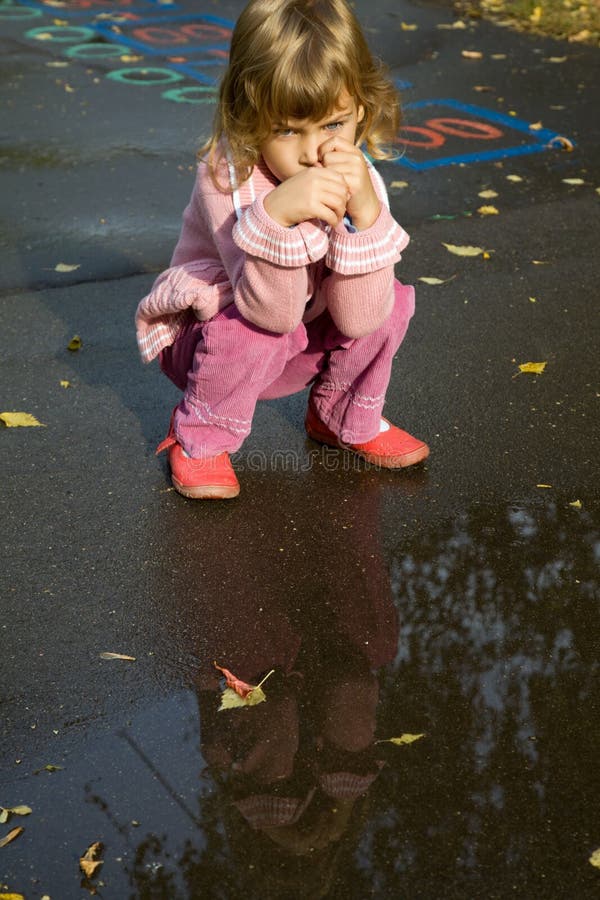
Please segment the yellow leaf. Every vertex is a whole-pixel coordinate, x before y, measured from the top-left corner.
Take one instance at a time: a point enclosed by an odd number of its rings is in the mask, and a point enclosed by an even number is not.
[[[529,301],[533,303],[535,303],[537,302],[537,298],[533,297],[529,297]]]
[[[107,660],[114,660],[116,659],[121,660],[132,661],[136,661],[136,657],[131,656],[119,653],[108,652],[100,653],[100,658]]]
[[[8,893],[0,893],[0,900],[26,900],[23,894],[10,892]]]
[[[413,31],[417,30],[418,26],[417,24],[409,24],[402,21],[401,23],[401,27],[402,31]]]
[[[95,842],[87,848],[84,854],[80,859],[79,863],[81,869],[87,878],[93,877],[99,867],[103,865],[103,860],[96,858],[102,853],[103,847],[102,842]]]
[[[483,52],[477,51],[461,50],[461,54],[464,58],[471,59],[483,59]]]
[[[64,388],[68,388],[72,386],[69,380],[61,380],[60,382],[60,386]]]
[[[6,427],[46,427],[43,423],[39,422],[33,415],[23,412],[2,412],[0,415],[0,420],[3,421]]]
[[[578,509],[582,508],[582,503],[580,500],[576,500],[569,503],[569,506],[571,506]]]
[[[552,488],[552,485],[548,484],[541,483],[536,485],[537,488],[541,488],[545,489]]]
[[[600,868],[600,848],[593,852],[589,858],[589,862],[595,867]]]
[[[54,271],[58,272],[63,273],[69,272],[77,270],[80,266],[80,264],[73,264],[59,263],[55,266]]]
[[[390,185],[391,188],[404,188],[410,185],[409,184],[409,183],[405,181],[392,181]]]
[[[517,175],[507,175],[506,178],[508,180],[515,183],[524,181],[522,177]]]
[[[498,53],[496,54],[492,54],[492,59],[495,60],[505,60],[507,57],[507,55],[502,53]]]
[[[499,213],[498,209],[492,205],[485,205],[478,208],[477,212],[482,215],[498,215]]]
[[[82,340],[79,335],[74,335],[67,345],[67,349],[73,352],[77,351],[81,348],[82,344]]]
[[[479,192],[478,196],[483,199],[492,199],[498,197],[498,193],[493,190],[490,189]]]
[[[581,185],[586,184],[584,180],[580,178],[565,178],[561,180],[565,183],[571,185]]]
[[[6,823],[11,815],[15,815],[24,816],[31,814],[32,810],[30,807],[24,805],[20,805],[12,808],[6,808],[0,807],[2,811],[0,815],[0,824]]]
[[[567,55],[562,57],[550,57],[545,60],[546,61],[557,64],[564,63],[568,59]]]
[[[429,285],[440,285],[446,283],[451,280],[454,280],[451,278],[443,280],[435,277],[419,277],[418,280]]]
[[[529,129],[533,131],[538,131],[542,129],[544,124],[540,121],[538,121],[538,122],[530,124]]]
[[[463,30],[467,28],[466,23],[462,20],[457,20],[450,24],[446,23],[441,23],[436,26],[439,29],[443,29],[447,30],[458,29]]]
[[[408,733],[404,733],[399,737],[391,738],[381,742],[390,742],[396,745],[405,745],[410,744],[424,737],[425,733],[414,734]]]
[[[549,263],[546,261],[536,260],[532,260],[532,264],[537,265],[546,265]]]
[[[261,687],[257,686],[243,698],[231,688],[226,688],[223,692],[221,698],[221,704],[218,711],[228,709],[253,706],[265,701],[266,696]]]
[[[442,242],[443,246],[445,246],[448,251],[458,256],[473,257],[477,256],[485,252],[483,248],[471,246],[462,246],[449,244]]]
[[[518,366],[520,373],[527,373],[540,374],[544,372],[547,362],[527,362]]]
[[[542,6],[537,5],[534,9],[532,13],[529,17],[530,21],[534,24],[538,24],[542,17],[543,10]]]
[[[11,830],[5,837],[0,840],[0,848],[4,847],[13,841],[24,831],[23,827],[19,826]]]

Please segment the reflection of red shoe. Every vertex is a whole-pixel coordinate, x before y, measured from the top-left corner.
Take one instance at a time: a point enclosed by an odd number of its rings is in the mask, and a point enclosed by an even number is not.
[[[185,497],[195,499],[228,499],[236,497],[240,491],[240,486],[230,461],[229,454],[224,452],[216,456],[198,459],[187,456],[176,439],[174,429],[174,413],[172,413],[168,436],[157,446],[156,455],[168,448],[173,487]]]
[[[367,442],[358,444],[345,444],[319,419],[310,402],[309,403],[305,423],[307,433],[313,440],[333,446],[351,450],[370,463],[377,466],[387,468],[400,468],[410,466],[425,460],[429,455],[429,447],[422,441],[414,437],[382,418],[382,429],[376,437]]]

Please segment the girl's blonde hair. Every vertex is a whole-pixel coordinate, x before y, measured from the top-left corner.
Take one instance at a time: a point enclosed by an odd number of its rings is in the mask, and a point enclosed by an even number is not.
[[[250,0],[238,19],[232,36],[229,64],[221,84],[212,135],[198,155],[208,160],[214,182],[219,186],[216,173],[226,144],[238,185],[246,181],[260,156],[260,148],[271,133],[273,124],[294,118],[318,121],[334,112],[338,100],[346,90],[364,110],[356,141],[364,142],[370,155],[378,159],[390,158],[394,153],[388,148],[397,133],[400,117],[399,98],[381,63],[373,58],[359,24],[346,0]]]

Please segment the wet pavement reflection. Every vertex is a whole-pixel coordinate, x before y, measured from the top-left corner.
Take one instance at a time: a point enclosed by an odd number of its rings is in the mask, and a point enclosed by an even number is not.
[[[298,535],[298,553],[308,555],[285,568],[302,579],[277,597],[235,597],[236,578],[224,588],[225,601],[203,607],[198,687],[202,751],[215,789],[209,800],[217,836],[189,865],[188,876],[223,896],[290,897],[478,897],[597,897],[599,879],[586,860],[600,840],[597,585],[600,544],[588,513],[552,502],[516,503],[493,510],[481,507],[384,551],[379,527],[382,490],[373,482],[354,495],[352,524],[342,554],[338,532],[345,517],[316,515],[319,524]],[[267,702],[253,709],[220,713],[214,658],[254,684],[274,667]],[[426,732],[425,739],[407,748],[376,742],[406,732]],[[281,535],[281,511],[268,512],[273,533]],[[246,572],[253,560],[237,559]]]
[[[81,833],[105,840],[106,862],[100,879],[83,885],[101,896],[147,898],[447,898],[591,898],[599,895],[600,874],[587,860],[600,843],[600,727],[598,715],[598,569],[600,541],[589,511],[547,498],[472,508],[451,519],[434,521],[390,546],[383,527],[386,486],[366,473],[350,480],[337,508],[330,507],[331,492],[316,494],[310,517],[302,521],[293,502],[254,507],[235,529],[230,508],[204,511],[165,496],[165,551],[149,576],[149,618],[160,617],[166,644],[157,651],[176,659],[182,688],[105,740],[79,776],[73,770],[51,790],[70,793]],[[274,669],[264,687],[267,702],[246,709],[218,711],[223,682],[214,661],[253,685]],[[53,885],[46,871],[35,896],[73,896],[73,865],[57,860]],[[395,746],[386,740],[408,732],[426,735],[409,746]],[[58,795],[49,793],[37,801],[49,811]]]

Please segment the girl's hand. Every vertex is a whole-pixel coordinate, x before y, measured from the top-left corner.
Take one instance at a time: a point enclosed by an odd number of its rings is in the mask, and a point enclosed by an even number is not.
[[[313,218],[321,219],[334,228],[343,218],[349,197],[349,188],[343,174],[335,169],[319,165],[312,166],[285,180],[264,198],[264,207],[269,216],[283,226],[288,227]]]
[[[347,140],[337,136],[333,136],[321,145],[319,152],[320,159],[326,171],[335,172],[343,176],[350,194],[346,207],[354,226],[359,230],[363,230],[372,226],[380,214],[381,203],[374,189],[369,173],[365,158],[359,148]]]

